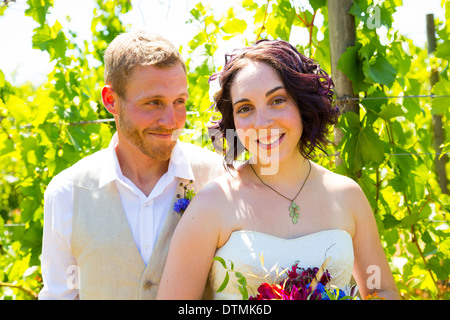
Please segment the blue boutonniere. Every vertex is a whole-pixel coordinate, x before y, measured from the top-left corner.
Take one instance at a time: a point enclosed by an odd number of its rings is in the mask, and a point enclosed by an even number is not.
[[[191,201],[194,196],[195,196],[196,192],[195,193],[193,189],[188,189],[188,186],[193,183],[193,180],[189,180],[191,181],[188,184],[184,185],[181,182],[180,184],[183,188],[183,196],[182,198],[180,194],[176,194],[178,199],[174,204],[174,208],[173,206],[174,211],[175,211],[181,215],[184,213]]]

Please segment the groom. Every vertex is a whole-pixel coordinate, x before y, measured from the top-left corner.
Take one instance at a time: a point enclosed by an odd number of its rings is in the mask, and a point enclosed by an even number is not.
[[[132,32],[118,36],[109,46],[105,53],[105,85],[101,92],[104,106],[114,116],[117,129],[108,147],[85,158],[56,176],[49,185],[44,196],[44,229],[42,259],[42,271],[44,286],[39,295],[39,299],[155,299],[167,254],[172,233],[181,215],[173,210],[178,195],[183,198],[186,185],[195,192],[208,182],[224,172],[221,156],[176,139],[185,125],[188,94],[185,65],[178,51],[172,44],[160,36],[143,32]]]

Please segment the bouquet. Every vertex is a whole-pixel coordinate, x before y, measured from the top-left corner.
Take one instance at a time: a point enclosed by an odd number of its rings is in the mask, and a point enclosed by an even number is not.
[[[326,267],[330,259],[330,256],[320,267],[308,268],[302,268],[298,266],[298,262],[291,267],[279,273],[276,267],[276,273],[277,277],[273,283],[265,281],[261,283],[257,289],[257,295],[249,296],[246,279],[242,273],[234,270],[234,265],[231,261],[230,269],[226,266],[226,262],[220,256],[213,259],[220,262],[227,271],[224,281],[217,291],[220,292],[226,288],[229,280],[229,272],[234,272],[239,284],[238,288],[241,293],[244,300],[342,300],[358,300],[357,294],[358,290],[356,285],[347,285],[342,288],[338,288],[329,284],[331,277],[329,272]],[[269,271],[264,267],[264,260],[262,254],[260,257],[262,265],[267,274],[263,279],[267,279],[276,266]],[[278,282],[277,280],[285,272],[288,277]],[[375,294],[365,299],[382,299]],[[249,274],[252,276],[257,277],[256,275]]]
[[[340,289],[336,287],[327,288],[327,285],[331,279],[331,277],[327,269],[324,268],[328,261],[327,259],[320,268],[309,268],[305,269],[298,266],[298,263],[294,264],[291,268],[286,270],[288,277],[279,283],[271,284],[264,282],[257,288],[258,295],[249,297],[249,300],[352,300],[356,299],[357,290],[357,286],[347,286]]]

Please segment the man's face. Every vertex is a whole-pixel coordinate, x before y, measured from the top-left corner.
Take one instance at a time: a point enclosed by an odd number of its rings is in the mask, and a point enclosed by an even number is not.
[[[185,106],[188,96],[186,75],[180,63],[170,68],[160,68],[153,66],[136,66],[133,71],[126,86],[126,98],[118,98],[119,107],[117,111],[118,133],[124,137],[124,142],[130,146],[136,148],[149,158],[161,161],[165,161],[170,158],[172,150],[176,143],[179,133],[184,127],[186,119],[186,110]]]

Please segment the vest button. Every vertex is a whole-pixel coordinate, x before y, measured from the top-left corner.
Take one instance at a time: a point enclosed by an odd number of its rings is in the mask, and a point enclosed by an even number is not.
[[[154,283],[149,280],[145,281],[145,282],[143,286],[145,290],[150,290],[151,288],[154,284]]]

